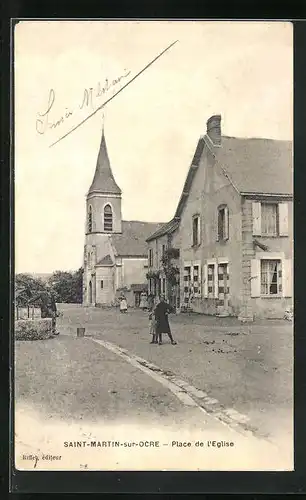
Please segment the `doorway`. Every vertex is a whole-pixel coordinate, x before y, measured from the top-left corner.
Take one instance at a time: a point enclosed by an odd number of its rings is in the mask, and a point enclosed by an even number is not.
[[[89,284],[89,303],[91,306],[93,301],[92,286],[92,281],[90,281]]]

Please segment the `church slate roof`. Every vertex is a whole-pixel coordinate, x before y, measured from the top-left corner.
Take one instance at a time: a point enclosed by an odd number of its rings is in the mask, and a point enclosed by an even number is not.
[[[146,240],[150,235],[158,230],[165,223],[155,223],[139,221],[122,221],[122,234],[113,234],[111,237],[112,243],[118,256],[122,256],[131,257],[135,256],[142,257],[147,257],[148,252]]]
[[[149,236],[146,241],[148,242],[164,235],[173,233],[179,226],[179,220],[177,219],[173,219],[167,223],[162,225],[157,231]]]
[[[112,260],[110,255],[108,254],[99,261],[98,261],[96,265],[99,266],[105,267],[109,267],[114,265],[113,260]]]
[[[116,194],[121,195],[121,191],[115,180],[111,169],[110,162],[107,150],[104,132],[104,129],[102,132],[102,137],[94,177],[92,183],[88,192],[88,195],[94,192],[100,192],[105,193]]]

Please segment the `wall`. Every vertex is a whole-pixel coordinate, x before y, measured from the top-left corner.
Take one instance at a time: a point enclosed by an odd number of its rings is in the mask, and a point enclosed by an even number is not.
[[[241,283],[241,213],[240,196],[225,176],[210,152],[205,145],[198,168],[194,177],[188,198],[182,213],[180,226],[181,254],[180,262],[182,278],[183,274],[184,261],[201,261],[201,274],[203,278],[203,266],[207,259],[227,258],[229,262],[230,288],[229,312],[235,316],[239,307]],[[217,241],[218,205],[227,204],[229,211],[229,239],[224,242]],[[193,300],[193,310],[208,314],[216,314],[216,302],[212,299],[208,299],[203,296],[203,279],[202,280],[202,297]],[[201,244],[197,247],[192,247],[192,216],[197,213],[201,215]],[[181,299],[183,302],[183,285],[181,281]]]
[[[122,285],[120,286],[125,286],[129,287],[133,284],[143,284],[147,282],[146,276],[147,270],[148,272],[147,265],[147,258],[129,258],[125,257],[127,258],[122,258]]]
[[[252,297],[251,292],[251,260],[257,257],[257,252],[262,252],[258,247],[254,247],[253,240],[255,239],[268,247],[268,252],[282,252],[285,259],[293,259],[293,202],[286,200],[288,207],[288,236],[275,237],[257,236],[253,236],[253,218],[252,207],[253,199],[250,197],[242,199],[243,227],[243,244],[242,248],[243,266],[243,285],[242,292],[241,313],[240,315],[241,319],[246,318],[283,318],[285,310],[292,305],[293,301],[292,297]],[[276,201],[285,201],[280,197],[273,199]],[[264,197],[260,197],[260,201],[267,201]]]
[[[85,239],[84,252],[84,260],[83,265],[84,269],[83,278],[83,305],[89,305],[89,283],[92,278],[92,273],[95,273],[95,267],[96,263],[100,261],[104,257],[109,254],[114,260],[114,251],[110,240],[110,236],[106,234],[99,234],[91,233],[86,235]],[[91,255],[90,259],[88,259],[89,252]]]
[[[96,304],[99,305],[101,304],[111,306],[109,305],[113,305],[115,298],[114,275],[115,271],[114,272],[115,267],[100,267],[100,266],[96,268],[96,275],[95,279],[96,287]],[[103,279],[103,288],[101,288],[101,282]]]
[[[162,264],[161,260],[163,252],[163,244],[166,249],[170,247],[179,249],[181,240],[180,239],[180,233],[178,229],[170,234],[166,234],[152,241],[148,242],[148,265],[149,263],[149,249],[152,249],[153,253],[153,266],[148,267],[148,271],[160,271],[160,279],[166,278],[164,273]],[[165,297],[168,298],[169,292],[169,286],[166,279]],[[172,264],[179,267],[179,260],[172,259]]]

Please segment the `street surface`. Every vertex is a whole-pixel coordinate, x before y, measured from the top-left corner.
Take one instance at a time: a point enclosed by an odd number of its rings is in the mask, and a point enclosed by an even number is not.
[[[196,315],[170,315],[170,322],[177,345],[172,346],[165,337],[163,346],[151,345],[148,327],[148,313],[132,310],[123,315],[118,310],[89,308],[72,305],[62,305],[63,317],[58,320],[59,337],[46,341],[17,342],[15,355],[16,367],[16,441],[23,450],[54,450],[55,455],[66,452],[61,460],[49,461],[47,468],[59,468],[168,469],[248,470],[292,469],[292,324],[280,321],[261,322],[246,326],[231,318],[221,319]],[[72,448],[79,439],[98,441],[103,449]],[[76,338],[76,327],[86,327],[85,338]],[[32,468],[32,461],[21,460],[19,468]],[[40,459],[36,468],[43,468],[47,463]],[[70,453],[67,466],[67,448]]]

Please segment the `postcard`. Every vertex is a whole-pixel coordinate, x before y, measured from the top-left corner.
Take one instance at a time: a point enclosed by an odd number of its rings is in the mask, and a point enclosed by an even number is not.
[[[15,286],[13,348],[14,360],[13,423],[15,468],[24,471],[293,471],[293,90],[293,28],[290,22],[139,20],[52,20],[20,20],[14,24],[14,151],[15,227]]]

